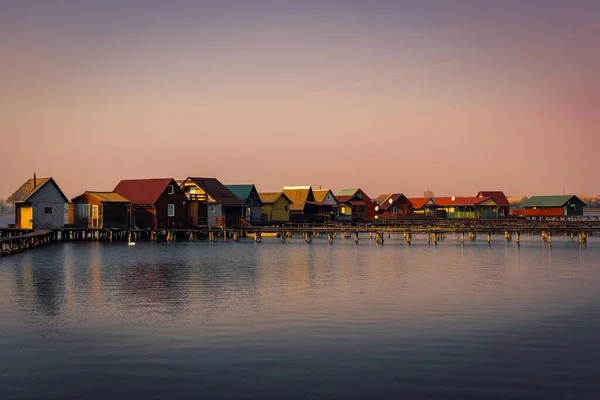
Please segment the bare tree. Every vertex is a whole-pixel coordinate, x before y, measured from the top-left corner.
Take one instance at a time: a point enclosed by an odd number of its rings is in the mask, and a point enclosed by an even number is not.
[[[431,198],[435,197],[435,195],[433,191],[431,190],[425,190],[424,193],[424,197]]]

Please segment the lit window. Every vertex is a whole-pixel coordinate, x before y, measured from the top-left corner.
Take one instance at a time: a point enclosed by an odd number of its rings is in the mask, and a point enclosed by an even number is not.
[[[168,188],[168,194],[174,194],[174,187],[173,185],[169,185]]]
[[[53,207],[49,206],[51,207],[44,207],[44,214],[53,214]]]
[[[175,211],[174,204],[168,204],[168,217],[174,217],[175,215]]]

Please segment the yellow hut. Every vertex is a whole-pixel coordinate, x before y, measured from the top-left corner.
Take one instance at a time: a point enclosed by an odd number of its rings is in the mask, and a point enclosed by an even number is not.
[[[292,203],[290,199],[282,192],[266,192],[264,193],[259,193],[260,199],[263,204],[261,208],[263,221],[267,222],[271,221],[276,222],[290,222],[290,206]]]

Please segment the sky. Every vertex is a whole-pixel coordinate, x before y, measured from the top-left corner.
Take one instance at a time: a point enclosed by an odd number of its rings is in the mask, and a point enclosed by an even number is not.
[[[335,190],[358,186],[374,197],[379,193],[399,192],[418,197],[427,189],[440,196],[474,195],[480,190],[504,190],[508,196],[572,193],[599,196],[598,161],[600,138],[600,0],[353,1],[224,1],[43,1],[3,0],[0,4],[0,197],[7,197],[32,175],[54,177],[69,199],[86,190],[112,190],[121,178],[212,176],[227,184],[254,183],[260,191],[281,190],[282,186],[309,185]]]

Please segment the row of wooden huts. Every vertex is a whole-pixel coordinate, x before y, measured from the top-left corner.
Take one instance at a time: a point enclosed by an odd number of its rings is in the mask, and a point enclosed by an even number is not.
[[[285,186],[279,192],[259,192],[253,184],[225,185],[215,178],[191,177],[181,181],[171,178],[149,179],[130,179],[120,181],[111,192],[87,191],[69,200],[52,178],[38,178],[34,175],[33,179],[28,179],[7,201],[15,204],[15,226],[22,229],[59,228],[65,225],[65,206],[68,205],[68,226],[88,228],[179,228],[201,226],[241,226],[245,224],[300,222],[325,222],[329,221],[348,222],[436,217],[461,219],[523,217],[530,218],[566,218],[583,215],[584,203],[574,195],[560,196],[534,196],[519,207],[511,210],[508,200],[502,191],[481,191],[472,197],[409,198],[401,193],[385,193],[371,199],[361,188],[340,190],[336,195],[329,189],[314,189],[310,186]]]

